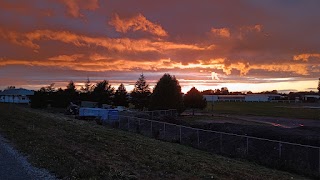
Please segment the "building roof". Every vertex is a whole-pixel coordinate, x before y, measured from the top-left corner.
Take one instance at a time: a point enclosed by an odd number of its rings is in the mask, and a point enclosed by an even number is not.
[[[34,91],[21,88],[17,89],[7,89],[1,92],[0,91],[0,95],[34,95]]]

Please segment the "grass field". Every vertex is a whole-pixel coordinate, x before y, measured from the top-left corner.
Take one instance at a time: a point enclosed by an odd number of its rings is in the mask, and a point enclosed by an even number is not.
[[[13,143],[16,148],[28,156],[28,158],[34,165],[47,169],[55,174],[60,178],[71,179],[304,179],[304,177],[299,176],[285,172],[269,169],[252,163],[235,160],[212,154],[177,144],[169,143],[147,138],[139,135],[123,131],[112,129],[97,125],[93,122],[89,122],[72,119],[60,114],[54,114],[39,110],[35,110],[14,105],[0,104],[0,132]]]
[[[208,103],[207,107],[206,107],[205,111],[214,113],[219,114],[224,114],[245,115],[266,116],[277,117],[298,118],[309,119],[313,119],[320,120],[320,108],[314,109],[303,108],[304,104],[296,104],[292,103],[292,104],[285,103],[251,102],[215,102],[212,107],[212,103]],[[317,103],[316,105],[320,106]]]

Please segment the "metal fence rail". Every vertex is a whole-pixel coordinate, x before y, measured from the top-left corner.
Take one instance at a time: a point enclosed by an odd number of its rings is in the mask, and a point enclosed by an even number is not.
[[[289,170],[317,177],[320,177],[320,147],[299,144],[268,139],[236,134],[196,128],[164,122],[129,116],[120,116],[117,122],[109,122],[113,127],[132,132],[138,133],[150,137],[166,141],[179,143],[207,151],[224,155],[231,157],[238,157],[247,159],[269,166],[286,170]]]

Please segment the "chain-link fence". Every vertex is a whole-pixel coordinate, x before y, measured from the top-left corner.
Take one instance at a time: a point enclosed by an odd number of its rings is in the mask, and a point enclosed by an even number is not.
[[[147,111],[138,111],[122,112],[122,115],[127,116],[132,116],[132,115],[136,117],[144,118],[145,119],[158,120],[159,117],[164,116],[168,116],[175,117],[179,114],[178,113],[176,109],[171,109],[167,110],[163,110]]]
[[[201,129],[163,122],[140,118],[127,116],[119,116],[119,121],[110,122],[113,126],[113,127],[132,132],[138,133],[143,135],[161,140],[183,144],[203,150],[232,157],[248,159],[270,167],[292,171],[317,177],[320,177],[320,147],[311,146],[273,140],[229,133]]]

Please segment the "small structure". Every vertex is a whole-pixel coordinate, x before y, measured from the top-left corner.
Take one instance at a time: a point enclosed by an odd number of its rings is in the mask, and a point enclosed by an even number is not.
[[[30,97],[34,95],[34,91],[21,88],[17,89],[7,89],[1,92],[0,93],[0,102],[9,103],[13,103],[26,104],[30,103]]]
[[[81,107],[79,110],[79,118],[82,119],[98,119],[102,121],[103,122],[109,121],[113,121],[118,120],[119,116],[119,111],[114,109],[110,109],[96,108],[87,108]]]

